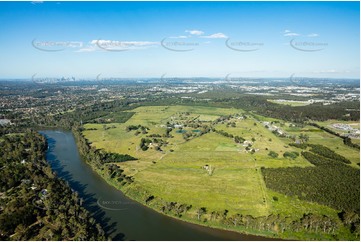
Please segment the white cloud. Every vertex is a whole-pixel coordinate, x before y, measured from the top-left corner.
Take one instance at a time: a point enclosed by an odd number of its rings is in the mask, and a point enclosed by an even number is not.
[[[179,39],[185,39],[189,37],[183,35],[179,36],[170,37],[168,38]]]
[[[92,40],[92,42],[90,43],[94,44],[98,43],[99,44],[104,44],[116,46],[145,46],[159,44],[158,42],[142,41],[127,41],[109,40]]]
[[[41,4],[45,2],[42,1],[32,1],[31,4],[36,5],[37,4]]]
[[[300,36],[300,34],[291,32],[287,33],[283,33],[285,34],[283,35],[288,37],[289,36],[293,37],[291,36]]]
[[[221,33],[216,33],[211,35],[205,36],[200,36],[203,38],[217,39],[222,38],[228,38],[225,34]]]
[[[184,32],[189,33],[192,35],[200,35],[204,34],[204,32],[199,30],[187,30]]]
[[[325,70],[317,71],[314,73],[336,73],[337,71],[333,69],[329,69],[331,70]]]
[[[92,40],[90,44],[95,45],[102,49],[109,50],[128,50],[141,49],[145,49],[159,45],[159,42],[143,41],[127,41],[109,40]]]
[[[322,74],[332,73],[337,74],[341,74],[350,73],[350,71],[348,70],[340,70],[331,69],[327,70],[323,70],[313,71],[313,73]]]
[[[97,48],[95,46],[91,45],[87,46],[87,47],[76,50],[75,52],[93,52],[97,50]]]
[[[159,45],[159,42],[143,41],[129,41],[107,40],[93,40],[89,42],[89,44],[75,51],[76,52],[92,52],[102,50],[117,51],[124,50],[128,50],[145,49]]]
[[[294,36],[300,36],[300,34],[293,32],[289,30],[285,30],[284,29],[283,36],[288,36],[286,37],[291,36],[291,37]]]
[[[316,33],[311,33],[313,34],[309,34],[306,36],[311,37],[318,37],[320,35]]]
[[[283,36],[289,37],[300,36],[302,35],[295,32],[291,32],[293,31],[287,29],[282,32]],[[317,37],[320,35],[316,33],[310,33],[312,34],[308,34],[307,37]]]

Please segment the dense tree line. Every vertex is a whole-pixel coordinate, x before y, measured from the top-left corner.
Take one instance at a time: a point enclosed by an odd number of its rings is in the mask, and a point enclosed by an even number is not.
[[[301,144],[291,143],[290,146],[293,146],[304,150],[310,147],[311,149],[310,151],[321,156],[337,161],[342,162],[346,164],[351,164],[351,161],[345,157],[341,155],[338,154],[329,148],[319,144],[309,144],[303,143]]]
[[[267,187],[271,189],[285,194],[291,196],[297,196],[302,199],[327,205],[339,210],[352,211],[359,211],[360,201],[360,188],[359,184],[360,176],[359,170],[332,159],[309,152],[302,152],[302,155],[311,163],[316,166],[303,168],[299,167],[277,168],[262,168],[262,171]]]
[[[63,181],[57,178],[46,161],[44,153],[47,146],[45,138],[33,131],[27,131],[23,134],[19,134],[10,136],[2,136],[0,155],[0,167],[1,171],[0,182],[0,240],[106,240],[104,232],[100,226],[81,205],[82,201]]]
[[[110,163],[122,162],[130,160],[136,160],[137,158],[131,156],[126,154],[125,155],[121,154],[109,153],[102,150],[91,147],[90,142],[82,135],[83,128],[79,126],[74,126],[72,130],[76,141],[79,152],[83,159],[88,163],[94,168],[102,172],[110,178],[118,181],[120,185],[124,185],[129,184],[133,182],[133,178],[130,176],[126,176],[120,168],[116,165]]]
[[[133,130],[139,130],[139,129],[144,132],[147,132],[145,131],[149,130],[149,128],[141,125],[129,125],[126,127],[126,131],[129,132]]]
[[[351,161],[343,156],[338,154],[329,148],[322,145],[314,144],[308,144],[309,147],[311,147],[311,152],[312,152],[321,156],[338,161],[348,164],[351,164]]]
[[[309,213],[305,214],[299,219],[290,219],[284,216],[271,214],[267,216],[255,217],[249,215],[235,214],[227,217],[227,213],[223,213],[223,222],[229,226],[242,226],[248,229],[251,228],[251,229],[271,231],[284,233],[286,231],[294,231],[298,232],[303,231],[320,233],[321,232],[329,234],[334,234],[335,230],[339,227],[337,222],[333,219],[323,215],[313,214]]]
[[[106,153],[102,155],[104,156],[103,157],[102,162],[104,163],[121,162],[129,161],[133,160],[137,160],[138,159],[127,154],[110,153]]]
[[[308,145],[309,144],[303,143],[291,143],[288,145],[293,146],[297,148],[303,149],[307,149]]]
[[[229,228],[242,228],[248,230],[254,230],[270,232],[277,236],[279,234],[290,232],[302,232],[331,234],[331,235],[336,236],[336,232],[343,223],[355,234],[355,239],[357,239],[359,235],[359,231],[357,227],[357,223],[359,220],[358,214],[345,212],[340,213],[340,220],[329,217],[325,215],[306,213],[300,218],[292,218],[278,214],[271,214],[267,216],[253,217],[255,216],[240,213],[232,214],[226,209],[222,211],[213,210],[209,210],[205,207],[195,208],[191,205],[174,202],[161,202],[159,205],[159,210],[166,214],[181,217],[192,214],[194,219],[204,224],[217,222]],[[149,196],[147,200],[153,201],[154,196]]]
[[[213,128],[212,130],[217,133],[225,137],[235,139],[233,140],[237,143],[244,143],[242,142],[246,141],[243,137],[239,136],[234,136],[234,135],[227,132],[223,130],[217,130]]]
[[[359,120],[360,113],[359,110],[359,102],[355,101],[351,102],[344,102],[336,103],[329,105],[324,105],[321,103],[317,103],[304,106],[290,106],[268,102],[266,97],[244,95],[237,99],[222,99],[218,101],[225,102],[229,102],[230,105],[237,108],[241,108],[250,111],[255,111],[262,115],[285,120],[295,122],[302,122],[310,120],[324,121],[329,119],[348,120]]]

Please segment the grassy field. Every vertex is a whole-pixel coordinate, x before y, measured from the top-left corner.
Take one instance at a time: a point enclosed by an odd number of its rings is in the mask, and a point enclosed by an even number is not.
[[[98,124],[86,124],[83,133],[93,146],[107,151],[131,155],[139,160],[116,163],[126,174],[134,177],[135,181],[134,186],[140,186],[150,194],[167,201],[190,204],[195,208],[206,207],[208,211],[220,211],[229,210],[229,214],[247,214],[255,217],[278,213],[297,218],[301,217],[305,213],[313,213],[324,214],[331,217],[337,217],[337,211],[328,207],[286,196],[267,189],[260,170],[261,167],[272,168],[297,166],[302,167],[313,166],[301,156],[294,159],[284,158],[283,154],[287,151],[301,152],[301,150],[288,145],[292,140],[285,138],[280,138],[264,127],[260,121],[276,121],[259,116],[247,115],[242,110],[205,107],[167,106],[153,106],[149,107],[140,107],[130,111],[135,113],[132,117],[124,123]],[[290,128],[285,124],[284,129],[287,133],[294,134],[307,133],[310,138],[310,143],[322,144],[350,159],[355,167],[359,159],[358,151],[344,145],[341,139],[309,125],[303,128]],[[236,143],[233,139],[211,131],[199,136],[197,132],[205,125],[211,126],[217,130],[222,130],[235,136],[241,136],[248,142],[252,143],[254,154],[246,150],[246,145]],[[161,136],[166,143],[159,152],[154,146],[150,145],[148,150],[144,151],[140,148],[140,140],[156,134]],[[183,124],[187,122],[200,124],[200,128],[189,127],[175,128],[170,132],[171,137],[164,137],[170,124]],[[146,135],[140,132],[136,135],[136,130],[126,131],[128,125],[141,125],[148,128]],[[234,115],[225,122],[215,122],[220,116]],[[279,155],[276,159],[267,155],[272,150]],[[183,137],[183,132],[191,134],[190,140],[186,141]],[[240,118],[243,114],[246,118]],[[234,123],[233,127],[228,123]],[[274,200],[275,195],[278,199]]]
[[[359,150],[349,147],[343,144],[343,140],[336,136],[319,129],[312,126],[306,126],[303,128],[293,128],[285,129],[288,133],[297,135],[301,133],[307,134],[309,137],[309,144],[320,144],[325,146],[333,150],[337,153],[349,159],[354,167],[360,167],[356,164],[360,162],[360,157]]]
[[[348,131],[341,130],[336,128],[331,125],[334,124],[347,124],[351,126],[352,128],[360,130],[360,122],[350,121],[331,120],[330,120],[322,122],[316,122],[321,126],[323,126],[328,128],[338,133],[343,135],[347,135]],[[358,144],[360,144],[360,139],[358,138],[351,138],[352,142]]]
[[[278,100],[268,100],[266,101],[278,104],[286,105],[295,107],[298,106],[305,106],[310,104],[309,102],[301,101],[294,101]]]

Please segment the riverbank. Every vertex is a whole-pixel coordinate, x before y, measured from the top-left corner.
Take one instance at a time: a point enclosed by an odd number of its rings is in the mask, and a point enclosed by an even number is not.
[[[255,236],[260,236],[255,240],[263,240],[261,241],[274,240],[282,239],[276,237],[275,234],[269,233],[262,233],[258,231],[254,230],[235,230],[228,228],[225,226],[221,226],[216,223],[205,224],[201,222],[197,222],[196,220],[192,219],[190,215],[186,216],[178,217],[173,215],[169,213],[164,213],[159,210],[159,203],[154,202],[150,203],[145,202],[147,196],[149,198],[149,193],[138,184],[132,184],[125,186],[119,186],[119,183],[109,178],[109,176],[101,170],[96,168],[93,164],[87,163],[95,172],[103,178],[106,183],[117,189],[127,196],[130,199],[142,205],[155,211],[164,216],[174,219],[193,224],[198,225],[209,228],[232,232],[244,235]],[[256,239],[254,238],[250,238],[251,241]]]
[[[77,192],[82,200],[82,205],[89,210],[93,214],[96,221],[106,228],[107,235],[114,240],[142,240],[151,241],[155,240],[164,241],[228,241],[235,240],[240,241],[265,240],[265,238],[201,226],[193,224],[169,217],[137,202],[128,198],[123,192],[113,186],[108,184],[90,165],[82,160],[75,142],[74,135],[70,132],[56,131],[45,131],[49,142],[49,148],[47,152],[47,160],[58,177],[62,179],[69,184],[72,189]]]
[[[120,185],[121,183],[111,178],[110,177],[105,168],[100,165],[91,161],[89,157],[91,153],[96,153],[96,148],[90,148],[90,145],[81,133],[76,129],[72,130],[80,154],[82,158],[92,169],[95,172],[108,184],[120,191],[130,199],[162,215],[167,217],[203,227],[221,230],[249,236],[251,236],[245,240],[272,240],[283,239],[277,237],[277,234],[270,232],[257,230],[248,228],[249,229],[243,228],[233,229],[227,226],[223,226],[215,221],[202,220],[198,221],[194,219],[194,211],[190,211],[182,213],[181,216],[174,215],[169,212],[162,212],[161,209],[165,202],[160,198],[148,199],[152,196],[140,185],[135,182],[128,183],[125,185]],[[95,154],[96,159],[100,159]],[[296,237],[291,239],[297,239]]]
[[[90,150],[96,151],[96,149],[90,147],[89,143],[79,131],[73,128],[73,133],[80,153],[82,157],[91,168],[106,182],[110,185],[117,189],[121,191],[129,198],[161,214],[169,217],[175,219],[183,221],[189,223],[199,225],[210,228],[219,229],[225,231],[229,231],[241,234],[249,235],[254,236],[263,236],[256,240],[288,239],[293,240],[302,239],[301,234],[298,236],[293,235],[289,236],[280,236],[274,232],[266,231],[261,231],[256,229],[240,227],[236,229],[223,225],[216,221],[198,220],[194,219],[195,213],[183,213],[182,216],[177,216],[172,214],[168,212],[162,212],[161,209],[163,206],[164,201],[160,198],[155,198],[148,202],[150,195],[143,187],[135,182],[125,185],[120,185],[120,183],[113,179],[109,177],[104,168],[95,163],[90,161],[88,156]],[[88,151],[84,150],[84,144],[86,144]]]
[[[139,203],[163,215],[189,223],[211,228],[221,229],[224,231],[232,231],[241,234],[263,236],[257,240],[277,239],[296,240],[333,240],[337,239],[333,234],[314,231],[313,232],[304,230],[299,220],[290,220],[286,221],[287,217],[280,215],[271,215],[263,217],[253,217],[249,215],[232,214],[228,214],[228,210],[218,212],[208,211],[204,208],[196,208],[189,204],[181,204],[174,201],[166,201],[149,193],[143,185],[138,183],[131,177],[125,176],[119,167],[111,163],[104,163],[101,158],[107,153],[92,146],[82,134],[80,130],[75,129],[74,133],[77,139],[78,147],[82,154],[84,159],[92,168],[99,175],[110,185],[123,192],[126,196]],[[336,234],[347,238],[346,232],[341,226]]]
[[[208,221],[206,225],[203,219],[199,221],[193,218],[197,215],[193,213],[186,213],[182,216],[177,216],[170,213],[162,212],[159,208],[163,206],[163,202],[161,198],[155,199],[151,202],[147,203],[146,200],[149,195],[148,191],[147,191],[138,184],[133,184],[123,187],[113,180],[109,179],[104,173],[99,170],[95,171],[109,184],[123,192],[127,197],[147,207],[152,209],[157,212],[168,217],[179,220],[189,223],[198,225],[210,228],[224,230],[241,234],[249,235],[254,236],[260,236],[259,240],[278,240],[277,235],[270,232],[269,233],[261,231],[254,230],[240,229],[236,230],[226,226],[223,226],[216,222]]]

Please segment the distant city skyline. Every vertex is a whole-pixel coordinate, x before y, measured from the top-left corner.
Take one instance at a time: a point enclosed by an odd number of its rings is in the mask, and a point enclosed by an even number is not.
[[[73,77],[77,79],[88,78],[153,78],[165,76],[170,77],[224,77],[228,75],[236,76],[265,78],[270,77],[286,78],[292,75],[302,77],[329,78],[360,78],[360,11],[359,2],[0,2],[0,79],[9,78],[18,78]]]

